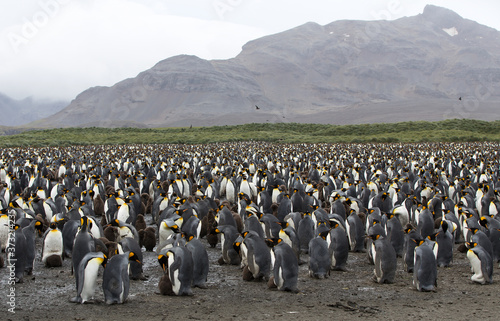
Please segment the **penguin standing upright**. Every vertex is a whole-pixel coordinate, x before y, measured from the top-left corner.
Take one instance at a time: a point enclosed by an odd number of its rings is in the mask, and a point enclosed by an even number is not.
[[[467,252],[467,257],[469,260],[473,274],[470,279],[474,282],[482,284],[490,284],[494,281],[492,280],[493,270],[493,261],[490,254],[480,245],[477,243],[467,242],[466,244],[469,249]]]
[[[480,220],[480,225],[485,227],[488,231],[488,236],[492,244],[492,256],[493,262],[500,262],[500,221],[494,218],[487,216],[483,216]]]
[[[75,237],[78,231],[80,222],[78,221],[80,220],[70,220],[66,222],[62,228],[63,244],[63,256],[68,258],[72,257],[72,252],[73,250]]]
[[[423,209],[418,216],[417,231],[421,234],[423,238],[426,238],[434,234],[434,219],[432,214],[429,210],[428,208],[424,207]]]
[[[260,280],[264,278],[267,278],[271,268],[271,257],[270,252],[266,243],[263,239],[259,237],[257,233],[253,232],[243,232],[243,238],[242,245],[246,252],[246,258],[247,268],[251,275],[249,280],[253,279]],[[244,267],[243,275],[247,274]],[[244,261],[242,258],[242,264]]]
[[[325,231],[311,240],[309,243],[309,276],[313,278],[317,278],[319,279],[326,278],[330,275],[331,258],[326,239],[329,234],[329,231]]]
[[[9,228],[10,224],[9,217],[7,214],[9,209],[5,208],[1,210],[0,221],[0,252],[1,252],[5,251],[8,243],[9,233]]]
[[[186,244],[186,246],[192,254],[193,262],[193,275],[192,286],[204,289],[208,288],[206,284],[209,270],[209,259],[208,254],[204,246],[200,240],[191,236],[189,240]]]
[[[350,214],[347,218],[345,224],[346,222],[346,230],[349,241],[350,249],[353,252],[365,252],[364,246],[365,232],[361,219],[355,211],[352,209]]]
[[[426,240],[424,241],[420,241],[420,244],[415,248],[414,261],[413,284],[416,287],[418,291],[434,291],[437,284],[437,267],[436,258],[433,250],[433,246],[432,241]]]
[[[14,237],[9,237],[9,241],[8,245],[6,249],[6,253],[8,253],[7,258],[10,266],[15,266],[15,283],[23,283],[23,279],[25,270],[26,262],[26,252],[27,244],[25,236],[23,233],[23,229],[18,224],[14,224]],[[13,239],[14,243],[9,242]]]
[[[164,255],[168,257],[168,274],[172,285],[172,289],[175,295],[180,296],[188,295],[189,296],[193,295],[191,288],[193,277],[193,271],[194,265],[191,252],[185,246],[177,246],[167,250]]]
[[[374,241],[371,245],[372,249],[373,259],[375,267],[374,272],[374,276],[373,280],[378,283],[393,283],[395,276],[396,269],[397,265],[397,258],[396,253],[388,238],[383,236],[379,233],[374,234],[373,233],[368,236]]]
[[[221,225],[216,228],[215,232],[221,234],[221,248],[222,256],[219,260],[219,264],[224,264],[239,265],[241,262],[241,258],[234,248],[233,243],[235,242],[239,235],[237,228],[232,225]]]
[[[274,259],[273,274],[272,278],[269,280],[269,284],[273,283],[280,291],[288,291],[296,293],[299,291],[297,287],[299,270],[297,257],[291,247],[287,243],[280,241],[282,240],[278,238],[273,240],[268,240],[268,245],[273,245],[272,250]]]
[[[36,234],[35,227],[40,229],[42,225],[41,221],[36,220],[32,220],[29,225],[22,229],[26,240],[26,244],[25,255],[26,260],[25,265],[25,270],[28,275],[32,275],[33,265],[36,254],[35,241]]]
[[[95,246],[94,241],[92,235],[87,231],[91,228],[91,224],[86,216],[82,216],[80,223],[81,223],[80,230],[75,238],[73,246],[72,255],[72,260],[73,264],[72,267],[72,271],[76,271],[81,260],[87,253],[95,251]]]
[[[142,264],[143,258],[141,248],[138,243],[134,238],[128,237],[124,237],[120,242],[123,252],[133,252],[136,256],[136,260],[130,260],[130,278],[133,280],[137,280],[139,279],[144,280],[146,279],[143,274],[143,268]]]
[[[438,267],[446,267],[450,265],[453,260],[453,248],[455,241],[453,236],[450,231],[449,227],[452,223],[446,220],[442,220],[440,224],[440,229],[436,233],[435,240],[438,245],[437,262]]]
[[[118,254],[113,256],[108,262],[103,274],[103,281],[102,285],[105,301],[108,304],[124,303],[128,296],[129,292],[130,279],[129,278],[129,261],[136,261],[142,263],[137,258],[136,254],[132,252],[126,252],[123,254]]]
[[[329,233],[329,237],[327,241],[329,244],[329,250],[331,258],[331,269],[339,271],[347,271],[346,266],[348,257],[349,249],[349,245],[348,238],[346,233],[339,223],[335,222],[332,227]]]
[[[315,237],[314,235],[315,225],[313,220],[311,216],[311,213],[307,212],[299,222],[297,230],[297,234],[299,238],[301,251],[305,253],[308,253],[310,240]]]
[[[84,303],[92,299],[94,295],[97,284],[98,269],[100,265],[106,266],[107,257],[101,252],[89,252],[81,260],[75,273],[76,283],[77,296],[71,299],[70,298],[70,302],[77,303]]]
[[[63,239],[62,232],[58,228],[56,222],[51,222],[48,230],[44,234],[43,238],[42,253],[42,263],[47,267],[58,267],[62,266],[63,244]]]
[[[405,231],[405,249],[403,257],[403,261],[405,270],[409,273],[413,273],[414,269],[414,251],[416,247],[423,239],[417,230],[411,225],[407,224]]]
[[[398,257],[402,257],[404,252],[404,242],[405,236],[403,228],[398,218],[394,214],[390,213],[386,215],[388,219],[385,226],[387,236],[390,240],[391,244],[394,248]]]

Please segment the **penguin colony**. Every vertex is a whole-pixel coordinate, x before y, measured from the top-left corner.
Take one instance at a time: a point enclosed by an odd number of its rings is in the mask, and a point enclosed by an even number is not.
[[[349,252],[365,252],[368,260],[374,266],[373,281],[379,283],[394,283],[398,258],[404,262],[405,273],[413,273],[413,286],[419,291],[436,291],[438,283],[438,268],[452,265],[454,243],[467,255],[471,268],[471,283],[492,284],[494,265],[500,261],[500,194],[498,145],[486,143],[450,144],[415,144],[343,145],[317,144],[277,145],[253,142],[216,144],[208,146],[166,145],[102,146],[93,147],[2,149],[0,157],[0,244],[2,252],[0,267],[15,264],[15,282],[23,282],[24,276],[32,273],[34,260],[41,260],[45,268],[62,266],[63,259],[70,259],[75,281],[75,296],[67,299],[76,303],[92,301],[97,291],[97,280],[102,276],[102,290],[106,304],[125,303],[130,289],[130,280],[145,280],[142,269],[142,251],[155,251],[163,275],[158,281],[159,293],[166,295],[193,295],[192,287],[207,288],[209,264],[233,265],[241,268],[242,281],[267,281],[267,287],[298,293],[299,265],[307,263],[310,277],[322,279],[337,271],[356,271],[356,267],[346,265]],[[206,246],[221,247],[219,262],[209,262]],[[43,238],[42,247],[36,248],[35,238]]]

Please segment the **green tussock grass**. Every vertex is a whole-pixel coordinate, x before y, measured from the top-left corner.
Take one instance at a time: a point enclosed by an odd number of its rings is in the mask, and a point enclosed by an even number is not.
[[[500,141],[500,121],[489,122],[475,120],[456,119],[436,122],[427,122],[423,121],[377,124],[338,125],[284,123],[273,124],[269,123],[261,124],[255,123],[242,125],[182,128],[153,128],[149,129],[139,128],[71,128],[27,131],[15,135],[5,136],[0,136],[0,147],[28,147],[85,145],[140,144],[204,144],[220,142],[249,141],[260,141],[280,143],[381,143],[450,142],[487,141]]]

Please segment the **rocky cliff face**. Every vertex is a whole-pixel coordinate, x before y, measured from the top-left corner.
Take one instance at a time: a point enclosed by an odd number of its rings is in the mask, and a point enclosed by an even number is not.
[[[463,18],[450,10],[428,5],[422,14],[393,21],[337,21],[324,26],[309,23],[290,30],[251,41],[244,46],[240,54],[233,59],[209,61],[186,55],[172,57],[158,63],[152,68],[111,87],[92,88],[80,94],[67,108],[36,125],[49,127],[72,126],[203,126],[236,124],[254,122],[314,122],[335,124],[416,120],[439,120],[450,118],[500,119],[498,111],[500,72],[500,33],[496,30]]]

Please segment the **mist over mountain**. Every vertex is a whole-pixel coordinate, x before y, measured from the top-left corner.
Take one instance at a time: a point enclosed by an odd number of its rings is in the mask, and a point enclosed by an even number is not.
[[[16,126],[23,125],[42,118],[52,115],[61,110],[68,105],[68,101],[36,100],[30,97],[22,100],[16,100],[7,96],[7,95],[0,93],[0,111],[1,115],[0,120],[0,125],[7,126]]]
[[[444,8],[428,5],[421,14],[392,21],[362,21],[340,20],[323,26],[315,23],[307,23],[290,30],[251,41],[244,45],[240,54],[234,58],[226,60],[204,60],[195,56],[183,55],[171,57],[140,73],[134,78],[126,79],[110,87],[93,87],[81,93],[65,109],[30,125],[37,127],[97,126],[108,127],[135,126],[145,127],[198,126],[225,125],[259,122],[288,122],[345,124],[427,120],[432,121],[453,118],[466,118],[486,120],[500,119],[499,107],[500,99],[500,31],[463,18],[454,12]]]

